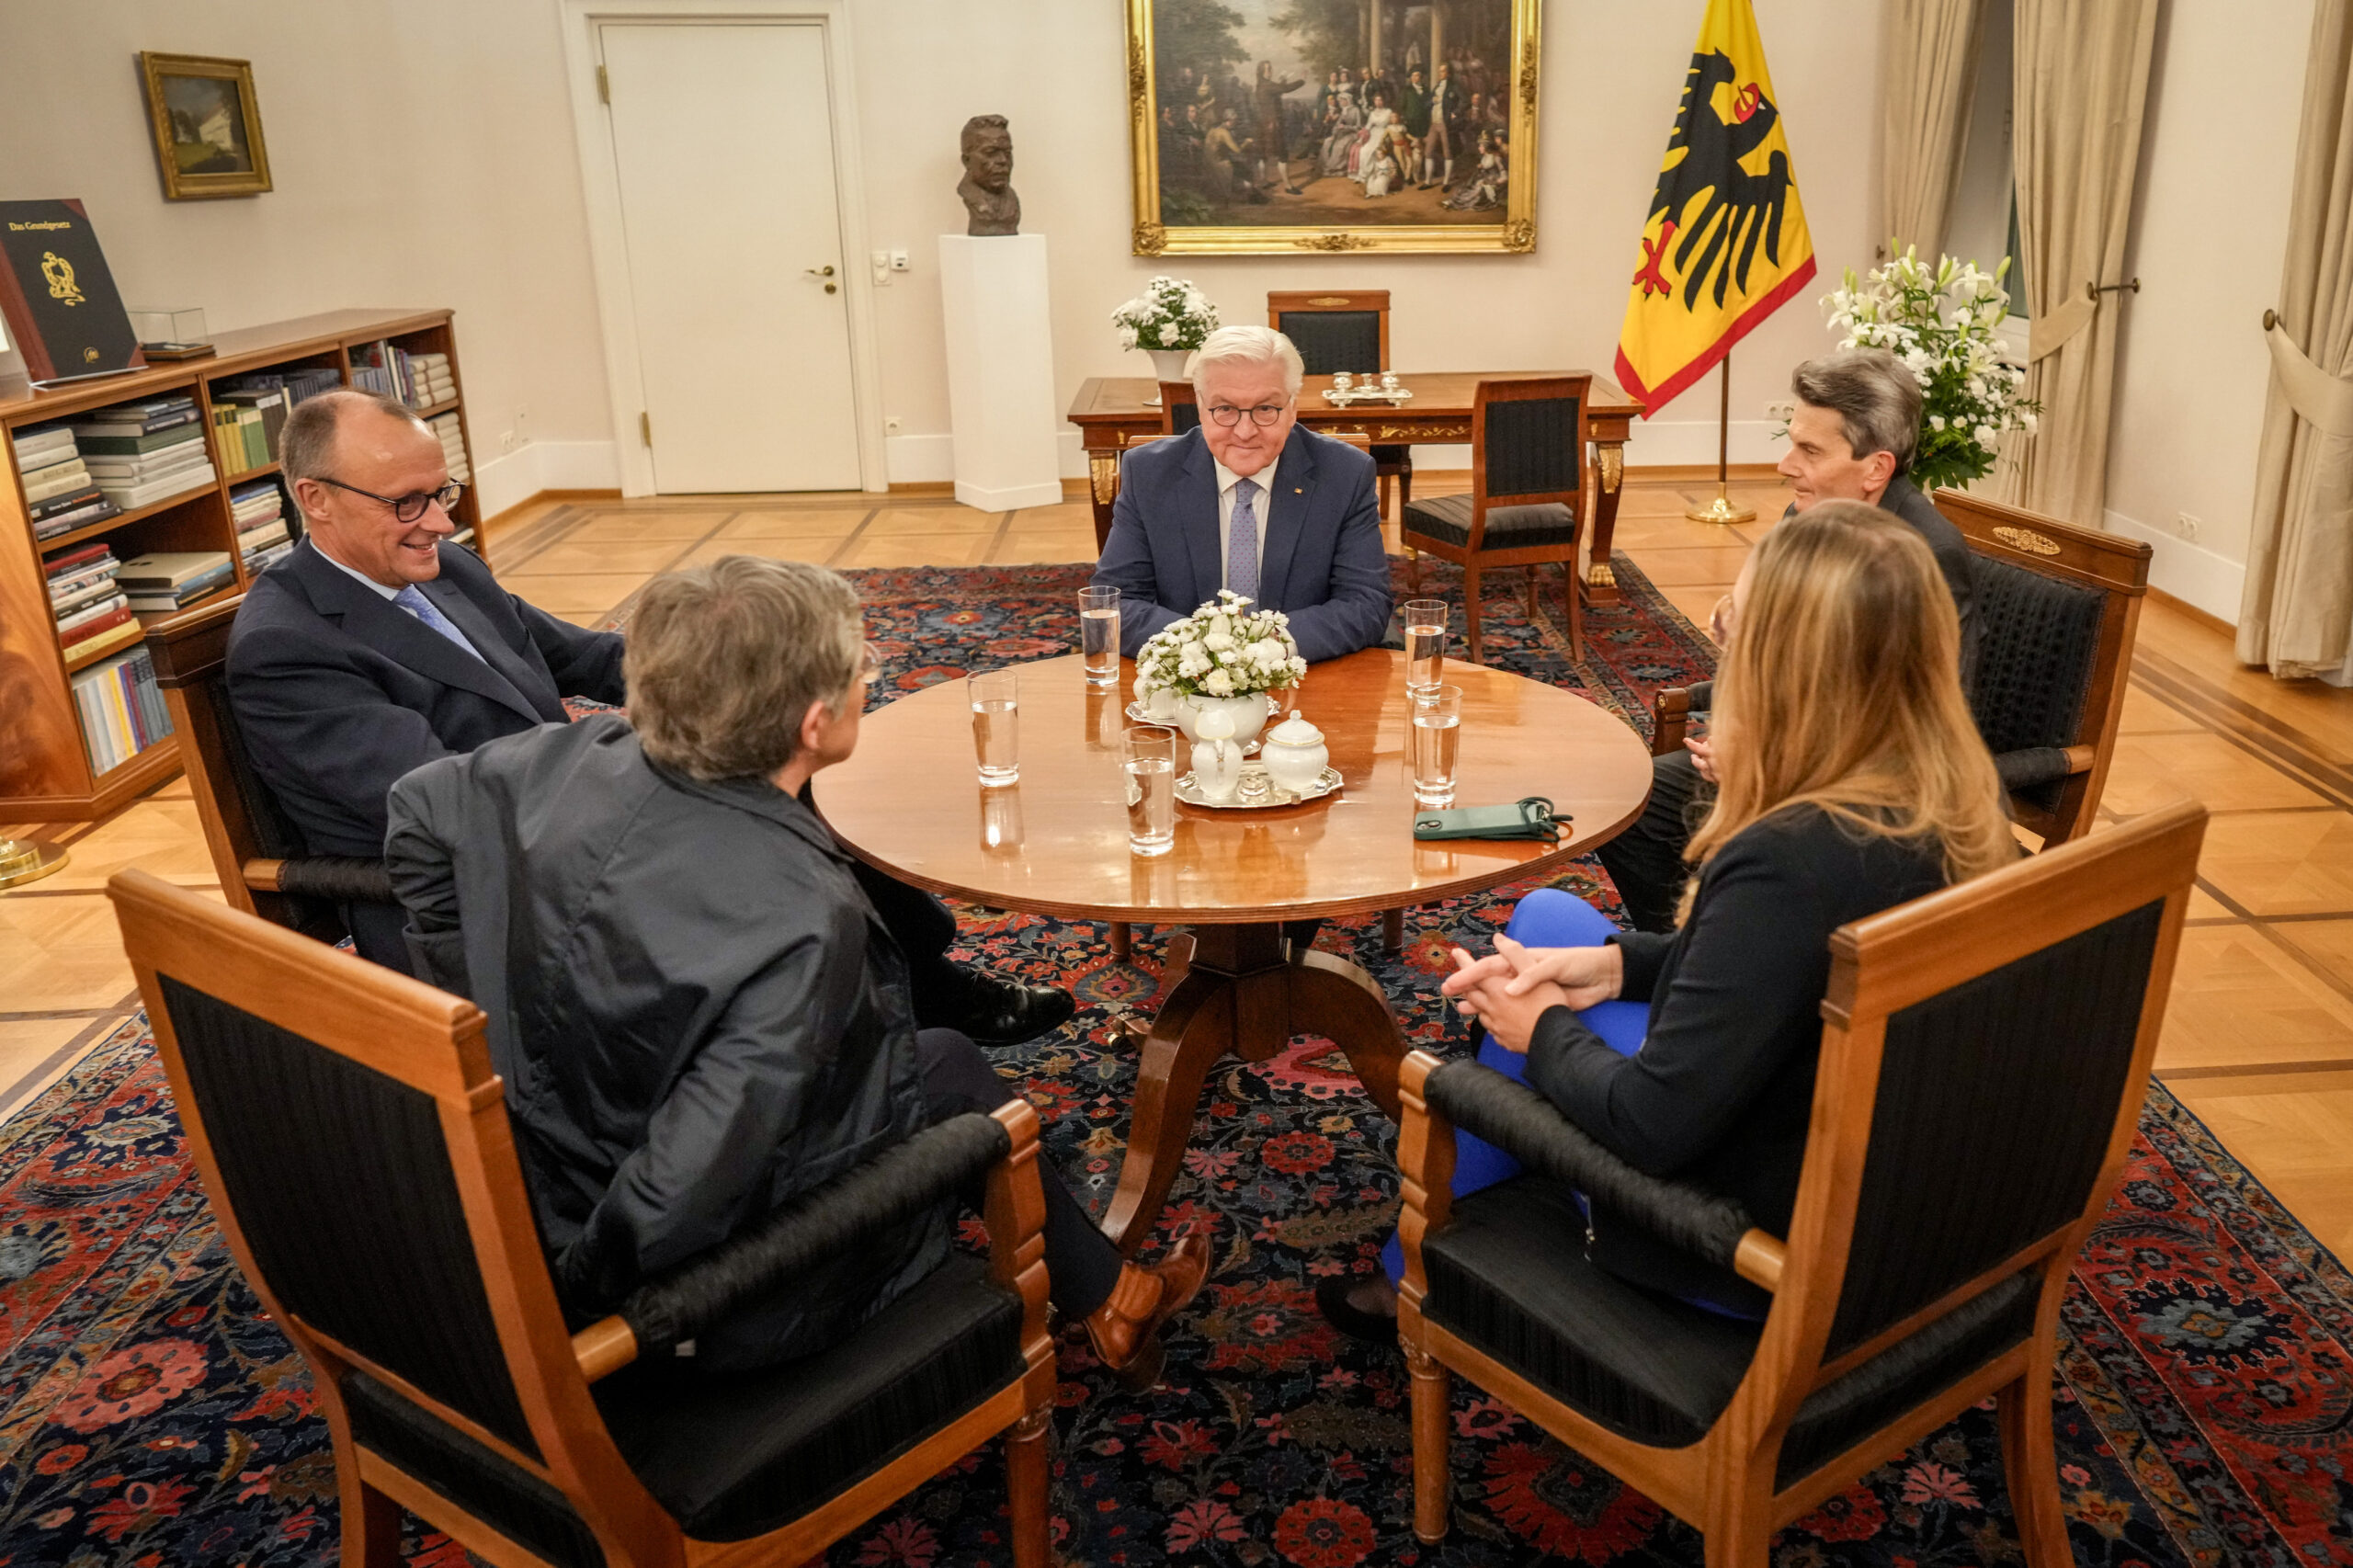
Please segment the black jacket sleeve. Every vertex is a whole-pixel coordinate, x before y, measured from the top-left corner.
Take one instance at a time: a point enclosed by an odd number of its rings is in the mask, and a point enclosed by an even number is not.
[[[594,631],[573,625],[509,594],[516,613],[545,661],[560,695],[582,697],[616,706],[627,705],[623,667],[625,640],[620,632]]]
[[[1640,1168],[1654,1175],[1671,1175],[1722,1141],[1736,1119],[1782,1064],[1791,1015],[1812,1016],[1827,983],[1826,930],[1818,884],[1779,841],[1784,835],[1751,829],[1725,846],[1705,870],[1679,964],[1639,1053],[1623,1058],[1600,1041],[1563,1006],[1541,1016],[1529,1046],[1527,1081],[1591,1135]],[[1630,993],[1655,937],[1624,942]]]

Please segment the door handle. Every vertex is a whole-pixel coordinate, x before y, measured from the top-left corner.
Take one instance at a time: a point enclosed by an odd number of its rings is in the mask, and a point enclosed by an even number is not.
[[[813,268],[805,269],[809,275],[825,278],[834,277],[835,269],[833,266],[828,265],[819,268]]]

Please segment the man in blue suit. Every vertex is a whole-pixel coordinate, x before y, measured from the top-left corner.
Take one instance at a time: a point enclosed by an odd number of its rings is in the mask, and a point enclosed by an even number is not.
[[[1192,358],[1191,372],[1202,417],[1199,429],[1137,449],[1127,459],[1111,528],[1092,582],[1121,590],[1122,650],[1131,657],[1148,638],[1227,588],[1286,616],[1302,656],[1313,664],[1379,643],[1387,631],[1392,602],[1371,457],[1353,447],[1296,426],[1296,400],[1304,369],[1288,337],[1265,326],[1224,327],[1211,335]]]

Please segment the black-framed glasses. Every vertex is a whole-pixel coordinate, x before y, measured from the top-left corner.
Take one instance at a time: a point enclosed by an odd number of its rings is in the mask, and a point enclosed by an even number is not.
[[[385,496],[329,478],[318,476],[317,482],[375,500],[391,507],[397,521],[404,525],[412,525],[420,520],[430,506],[438,505],[446,514],[453,512],[465,488],[462,483],[452,480],[433,492],[415,492],[398,497]]]
[[[1222,427],[1234,427],[1245,412],[1255,425],[1262,427],[1269,426],[1279,419],[1289,406],[1288,403],[1277,404],[1260,404],[1246,410],[1228,404],[1211,405],[1204,410],[1204,415]]]

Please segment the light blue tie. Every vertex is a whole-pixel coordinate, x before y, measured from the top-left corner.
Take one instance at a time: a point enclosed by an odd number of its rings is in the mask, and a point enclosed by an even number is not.
[[[425,625],[478,659],[483,657],[460,630],[413,584],[402,588],[392,602],[406,610]]]
[[[1235,483],[1228,544],[1227,587],[1245,598],[1255,601],[1259,587],[1258,526],[1255,512],[1255,498],[1260,488],[1252,481],[1245,478]]]

